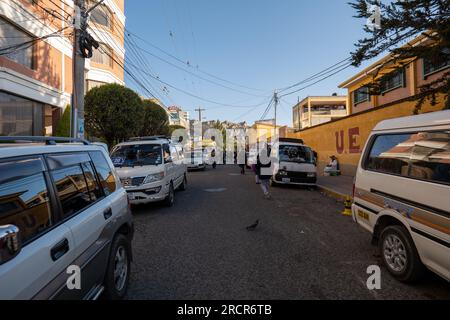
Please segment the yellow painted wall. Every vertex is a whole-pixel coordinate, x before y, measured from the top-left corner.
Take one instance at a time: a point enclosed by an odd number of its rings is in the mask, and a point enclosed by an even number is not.
[[[407,101],[384,107],[379,107],[363,113],[353,115],[340,120],[304,130],[290,135],[291,138],[299,138],[304,140],[304,142],[318,152],[320,173],[322,172],[325,165],[330,161],[329,157],[334,154],[338,157],[343,175],[354,175],[361,156],[362,151],[369,136],[372,130],[377,124],[383,120],[413,115],[416,102]],[[442,98],[436,106],[431,106],[427,101],[422,108],[423,113],[442,110],[445,103]]]

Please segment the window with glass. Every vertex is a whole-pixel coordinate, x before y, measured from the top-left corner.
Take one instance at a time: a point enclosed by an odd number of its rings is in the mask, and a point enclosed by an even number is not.
[[[134,144],[132,145],[122,145],[115,148],[112,153],[111,156],[113,163],[116,167],[125,167],[146,166],[159,165],[163,163],[161,145],[151,144]]]
[[[0,135],[7,136],[24,136],[37,135],[39,136],[43,134],[44,105],[40,103],[0,91]]]
[[[382,135],[377,137],[373,144],[365,164],[366,169],[383,173],[398,175],[405,177],[439,183],[450,184],[450,132],[420,132],[411,134],[404,134]]]
[[[94,23],[110,29],[112,28],[112,15],[110,10],[105,6],[100,4],[100,5],[95,8],[95,9],[91,11],[90,16],[90,20]],[[96,4],[94,3],[90,3],[90,7]]]
[[[26,244],[32,241],[50,229],[54,223],[51,212],[47,187],[44,175],[44,168],[43,161],[39,158],[28,159],[0,162],[0,225],[14,225],[19,228],[22,242]]]
[[[383,93],[405,86],[405,75],[403,67],[402,69],[397,70],[383,77],[380,84],[381,86],[381,92]]]
[[[423,70],[424,78],[428,77],[427,76],[444,69],[448,68],[450,65],[450,61],[449,57],[450,53],[450,49],[448,49],[443,53],[442,57],[440,57],[435,61],[433,61],[429,59],[423,59]]]
[[[369,101],[370,98],[369,91],[368,87],[364,86],[366,87],[362,87],[353,92],[353,96],[354,104],[359,104],[363,102]]]
[[[93,162],[99,178],[102,187],[105,195],[107,196],[111,194],[116,191],[116,181],[113,173],[107,161],[102,153],[103,152],[90,152],[90,156]]]
[[[280,162],[301,163],[314,163],[314,155],[312,151],[309,147],[299,146],[281,145],[279,148],[279,158]]]
[[[25,66],[31,69],[34,67],[33,62],[34,48],[33,43],[28,46],[22,46],[20,50],[16,50],[14,46],[33,40],[32,36],[18,28],[8,21],[4,19],[0,18],[0,48],[2,51],[2,56],[3,56],[15,62]],[[6,50],[3,53],[3,49],[8,49]],[[8,48],[12,48],[9,51]]]
[[[102,196],[100,187],[95,176],[95,172],[90,164],[90,158],[87,154],[82,153],[78,154],[74,154],[52,155],[47,158],[48,164],[51,171],[51,175],[55,184],[59,199],[62,207],[63,215],[63,219],[69,218],[77,214],[97,202]]]
[[[113,66],[113,58],[112,60],[113,54],[113,50],[108,46],[106,44],[100,43],[100,47],[97,49],[93,48],[93,55],[91,59],[92,62],[99,64],[105,65],[111,67]]]

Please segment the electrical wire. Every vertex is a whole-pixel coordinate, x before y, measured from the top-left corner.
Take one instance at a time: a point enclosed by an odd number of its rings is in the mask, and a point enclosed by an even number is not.
[[[295,90],[285,94],[281,95],[280,98],[296,93],[301,91],[312,86],[321,82],[335,75],[348,68],[352,66],[352,64],[351,63],[347,63],[349,64],[343,66],[343,67],[336,71],[308,85]]]

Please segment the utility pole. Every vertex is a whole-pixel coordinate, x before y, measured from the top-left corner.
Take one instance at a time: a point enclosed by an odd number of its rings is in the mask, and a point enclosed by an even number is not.
[[[202,120],[202,112],[207,110],[205,109],[199,108],[194,110],[199,113],[199,121],[201,124]]]
[[[275,130],[278,136],[277,127],[277,112],[279,101],[278,93],[275,90],[274,95],[274,102],[275,118]]]
[[[83,0],[74,0],[74,8],[75,12],[74,23],[74,35],[72,64],[73,76],[73,89],[72,98],[71,121],[71,134],[73,138],[84,138],[84,104],[85,78],[84,74],[85,68],[85,58],[82,52],[82,49],[80,45],[83,31],[85,31],[87,27],[85,1]]]
[[[79,138],[84,139],[85,134],[84,125],[85,121],[84,116],[85,74],[85,58],[92,58],[93,48],[98,49],[99,44],[87,31],[88,16],[91,11],[104,2],[104,0],[99,1],[91,8],[87,11],[85,0],[74,0],[74,19],[73,23],[74,27],[73,53],[72,60],[73,91],[72,93],[71,124],[71,136],[74,138]]]

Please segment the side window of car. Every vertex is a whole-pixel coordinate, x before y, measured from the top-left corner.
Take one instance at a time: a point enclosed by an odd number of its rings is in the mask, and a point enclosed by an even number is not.
[[[87,154],[72,154],[70,155],[57,155],[48,157],[48,161],[51,175],[54,181],[59,199],[61,203],[63,219],[70,218],[98,201],[98,188],[97,181],[86,177],[93,174],[89,163],[90,159]],[[92,172],[85,171],[90,169]]]
[[[101,183],[101,185],[106,196],[110,195],[116,191],[116,181],[112,169],[109,164],[102,152],[99,151],[89,152],[91,158],[93,162]]]
[[[410,167],[408,172],[408,176],[415,179],[428,180],[426,181],[441,183],[450,184],[450,132],[422,132],[415,135],[414,143],[411,149],[411,156]]]
[[[0,225],[14,225],[19,228],[22,242],[25,245],[48,230],[54,223],[51,212],[48,192],[44,172],[44,165],[42,159],[36,158],[34,159],[27,159],[8,161],[0,163]]]
[[[366,160],[366,169],[383,173],[407,176],[408,174],[409,162],[411,155],[411,147],[413,144],[414,134],[399,134],[397,135],[381,135],[376,138],[373,144],[368,157]]]
[[[163,147],[163,151],[164,161],[167,162],[167,161],[171,155],[171,153],[170,146],[168,144],[164,144]]]

